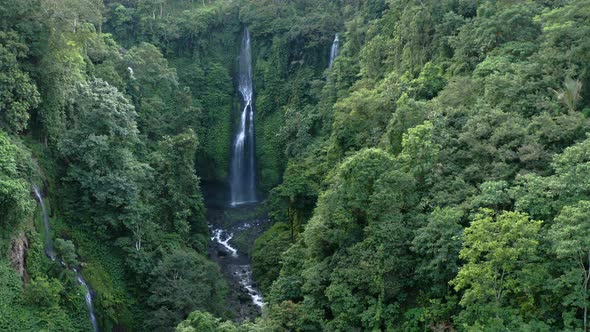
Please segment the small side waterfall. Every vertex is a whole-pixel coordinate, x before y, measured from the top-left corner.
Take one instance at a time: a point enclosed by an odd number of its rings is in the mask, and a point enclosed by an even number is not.
[[[42,216],[42,220],[44,225],[45,231],[45,253],[52,261],[56,261],[55,255],[53,249],[53,244],[50,229],[49,219],[44,202],[38,187],[34,185],[33,188],[34,194],[41,208]]]
[[[256,192],[255,166],[254,125],[253,88],[252,78],[251,45],[250,34],[248,29],[244,29],[241,45],[241,49],[239,58],[238,89],[242,97],[243,107],[240,118],[239,126],[234,139],[230,175],[231,205],[235,206],[248,203],[253,203],[257,201]]]
[[[45,230],[45,253],[52,261],[56,262],[55,252],[54,254],[49,217],[44,202],[43,198],[38,187],[33,184],[33,191],[36,199],[41,207],[42,217]],[[72,270],[76,273],[76,277],[79,284],[85,288],[85,300],[88,310],[90,319],[94,332],[99,332],[99,329],[94,310],[92,294],[90,288],[78,269],[72,267]],[[63,261],[59,260],[59,264],[64,267],[66,267],[66,265]]]
[[[88,310],[90,319],[94,332],[99,332],[98,322],[97,322],[94,310],[93,303],[92,293],[87,283],[80,273],[75,267],[71,269],[76,273],[79,284],[83,286],[85,290],[85,300]]]
[[[338,56],[339,52],[339,37],[338,33],[336,33],[331,49],[330,53],[329,64],[329,68],[331,68],[333,66],[335,58]]]

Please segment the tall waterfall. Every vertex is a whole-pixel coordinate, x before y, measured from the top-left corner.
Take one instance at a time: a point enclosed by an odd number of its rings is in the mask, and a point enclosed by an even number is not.
[[[331,49],[330,53],[329,66],[330,69],[332,67],[335,59],[338,55],[339,51],[339,36],[337,32],[334,39]]]
[[[56,260],[55,254],[53,250],[53,246],[49,217],[44,202],[44,200],[37,185],[33,185],[33,191],[36,199],[41,207],[42,217],[45,230],[45,253],[54,263]],[[77,281],[85,289],[85,300],[88,310],[90,319],[94,332],[98,332],[99,329],[94,310],[93,303],[92,293],[89,286],[82,276],[79,270],[75,268],[71,268],[76,274]],[[59,260],[59,264],[64,267],[66,267],[66,265],[63,261]]]
[[[234,206],[247,203],[252,203],[257,201],[256,193],[255,160],[254,123],[253,90],[252,76],[251,47],[250,33],[246,27],[243,34],[239,59],[238,86],[239,91],[242,97],[242,108],[239,125],[234,141],[230,172],[231,205]]]
[[[247,235],[242,239],[248,242],[253,235],[261,231],[266,218],[252,218],[257,200],[256,183],[254,112],[251,48],[251,39],[249,31],[245,27],[241,40],[241,46],[237,71],[237,78],[238,90],[242,100],[239,121],[237,125],[234,138],[229,180],[230,184],[232,217],[222,212],[221,217],[210,218],[210,231],[212,243],[210,249],[211,257],[219,263],[233,290],[237,307],[236,311],[241,318],[252,318],[258,316],[264,304],[262,296],[255,283],[252,275],[251,260],[247,253],[239,251],[233,240],[240,235]],[[242,300],[245,295],[251,298],[251,303]],[[253,241],[245,246],[253,246]],[[248,248],[240,247],[241,251]]]

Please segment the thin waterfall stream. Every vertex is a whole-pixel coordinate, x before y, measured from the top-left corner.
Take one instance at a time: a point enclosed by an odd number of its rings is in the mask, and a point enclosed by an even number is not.
[[[339,35],[340,34],[336,33],[331,48],[329,62],[329,67],[330,69],[333,65],[335,60],[339,53]]]
[[[57,260],[55,254],[53,247],[53,242],[52,240],[49,216],[47,212],[43,197],[39,189],[36,185],[33,185],[33,191],[36,199],[41,207],[42,219],[44,225],[45,237],[45,253],[53,262],[58,261],[62,267],[66,268],[66,264],[61,260]],[[99,332],[99,329],[94,310],[92,292],[89,286],[77,268],[72,268],[76,275],[77,282],[85,289],[85,301],[89,314],[90,321],[94,332]]]
[[[258,200],[256,185],[255,137],[254,122],[254,92],[252,74],[251,38],[249,31],[245,28],[242,35],[237,74],[237,91],[242,103],[235,131],[232,147],[229,178],[230,197],[229,208],[218,210],[211,209],[209,218],[211,238],[210,256],[219,263],[233,291],[231,302],[232,302],[239,320],[252,318],[260,314],[260,310],[264,305],[264,301],[260,292],[257,288],[252,274],[251,259],[249,255],[255,239],[261,234],[268,218],[257,213]]]

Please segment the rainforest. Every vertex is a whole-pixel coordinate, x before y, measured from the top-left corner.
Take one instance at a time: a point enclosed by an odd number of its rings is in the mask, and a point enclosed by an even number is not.
[[[0,331],[312,332],[317,331],[590,331],[590,0],[0,0]]]

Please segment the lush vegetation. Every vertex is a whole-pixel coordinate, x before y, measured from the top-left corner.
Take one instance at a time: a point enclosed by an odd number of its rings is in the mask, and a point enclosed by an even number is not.
[[[78,267],[95,292],[96,313],[102,330],[207,331],[584,331],[588,330],[590,233],[590,137],[590,1],[426,0],[256,0],[252,1],[118,0],[0,0],[0,325],[0,331],[82,331],[91,329],[82,291],[73,273],[43,256],[46,237],[54,238],[55,254],[69,267]],[[234,110],[240,108],[233,81],[242,27],[251,31],[254,70],[258,183],[273,226],[257,239],[252,256],[254,274],[267,302],[262,316],[254,322],[235,323],[225,301],[228,289],[217,265],[206,259],[209,237],[201,182],[223,186],[228,174]],[[33,183],[41,188],[51,217],[52,233],[46,234],[31,192]],[[328,70],[328,56],[335,33],[340,34],[340,55]]]

